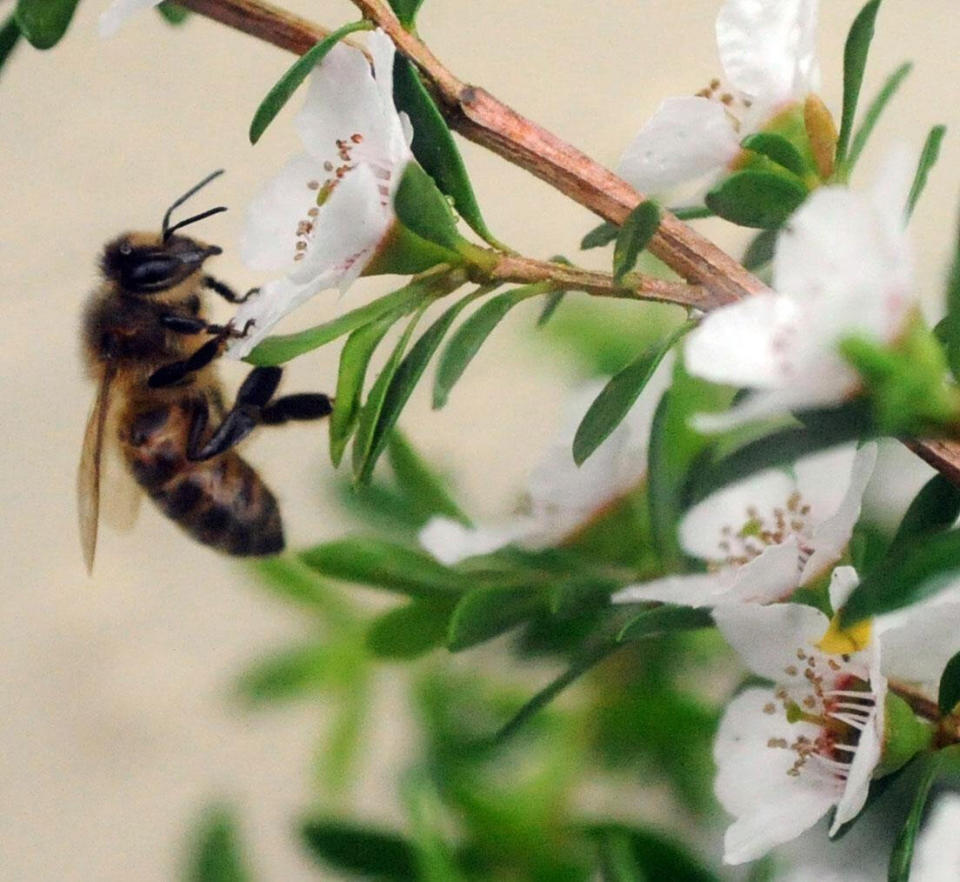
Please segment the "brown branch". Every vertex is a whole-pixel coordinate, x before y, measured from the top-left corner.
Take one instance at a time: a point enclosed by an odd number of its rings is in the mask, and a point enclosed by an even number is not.
[[[888,687],[891,692],[897,695],[908,704],[915,714],[933,722],[938,722],[942,716],[937,702],[929,698],[914,687],[892,680],[888,680]]]
[[[619,225],[644,197],[628,184],[572,146],[523,117],[480,88],[466,85],[445,68],[420,39],[404,30],[384,0],[352,0],[365,17],[373,21],[393,39],[399,51],[418,66],[432,88],[452,129],[539,177],[608,221]],[[666,213],[649,249],[686,280],[707,290],[715,307],[769,289],[724,252],[671,215]],[[328,33],[326,29],[258,0],[178,0],[182,6],[300,55]],[[960,484],[960,441],[909,441],[910,448],[953,482]]]

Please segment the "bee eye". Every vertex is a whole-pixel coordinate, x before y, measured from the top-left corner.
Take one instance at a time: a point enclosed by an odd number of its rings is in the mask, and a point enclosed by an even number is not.
[[[127,256],[132,253],[132,246],[128,243],[124,243],[120,245],[119,251],[122,255]]]

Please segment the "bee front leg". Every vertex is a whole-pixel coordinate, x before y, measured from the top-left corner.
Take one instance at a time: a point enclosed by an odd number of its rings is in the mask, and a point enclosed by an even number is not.
[[[244,295],[239,295],[227,284],[211,276],[208,275],[203,277],[203,285],[229,302],[237,304],[243,303],[251,296],[259,291],[258,287],[251,288]]]
[[[148,384],[152,389],[173,385],[179,382],[189,374],[204,367],[221,354],[226,340],[231,337],[241,338],[247,334],[254,323],[251,318],[242,330],[237,330],[229,324],[225,326],[208,324],[201,320],[175,316],[168,316],[163,318],[176,319],[181,328],[172,327],[173,330],[180,330],[184,333],[199,333],[201,329],[216,336],[195,351],[189,358],[168,364],[156,370],[148,379]],[[204,326],[196,330],[181,330],[187,323],[200,322]]]

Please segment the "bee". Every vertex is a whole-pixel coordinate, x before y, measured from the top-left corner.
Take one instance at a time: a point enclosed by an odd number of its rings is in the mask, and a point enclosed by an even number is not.
[[[185,227],[227,209],[221,205],[170,225],[171,213],[218,175],[222,169],[209,175],[172,203],[163,216],[160,233],[127,232],[106,244],[99,262],[103,280],[87,302],[83,327],[83,346],[88,372],[98,387],[86,428],[77,483],[81,543],[88,572],[92,571],[98,532],[102,475],[113,454],[164,514],[200,542],[232,555],[268,555],[284,548],[283,526],[276,499],[259,475],[233,448],[258,425],[319,418],[331,413],[331,400],[319,392],[274,397],[283,369],[265,366],[253,369],[239,389],[233,407],[226,411],[214,363],[231,337],[244,336],[250,329],[209,323],[204,316],[204,294],[211,291],[232,303],[241,303],[257,289],[239,297],[232,288],[204,272],[205,262],[223,249],[177,233]],[[135,516],[136,504],[131,504],[120,519],[125,526]],[[111,488],[110,496],[114,511],[124,508]]]

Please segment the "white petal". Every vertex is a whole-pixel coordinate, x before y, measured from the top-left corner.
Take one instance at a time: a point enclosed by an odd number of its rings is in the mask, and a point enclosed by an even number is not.
[[[947,662],[955,654],[960,651],[960,603],[946,602],[906,611],[903,625],[883,630],[878,639],[882,647],[883,671],[887,676],[918,684],[937,684]]]
[[[832,571],[829,588],[829,598],[832,609],[836,612],[842,608],[852,592],[859,583],[859,577],[854,567],[850,566],[838,566]]]
[[[395,47],[389,37],[379,28],[369,34],[367,46],[373,60],[373,67],[388,137],[388,154],[393,163],[401,162],[409,156],[408,146],[413,136],[412,126],[406,113],[397,115],[393,98],[393,69],[395,57]]]
[[[719,54],[727,79],[742,94],[765,105],[773,105],[794,98],[800,98],[818,87],[819,73],[815,50],[817,15],[817,0],[727,0],[717,16],[716,31]]]
[[[105,37],[112,36],[128,18],[139,11],[159,4],[162,0],[115,0],[100,16],[98,25],[100,36]]]
[[[910,876],[911,882],[952,882],[960,878],[960,836],[956,835],[960,827],[960,795],[953,793],[944,793],[937,800],[929,814],[917,841]]]
[[[826,520],[834,514],[840,506],[847,492],[857,452],[856,444],[850,443],[831,448],[802,458],[795,463],[792,470],[796,478],[797,486],[804,504],[810,507],[809,519],[817,525]]]
[[[745,603],[767,604],[786,600],[798,586],[800,554],[797,537],[791,535],[783,542],[770,546],[750,562],[737,569],[735,583],[728,599]]]
[[[815,739],[819,728],[809,723],[788,724],[772,689],[753,688],[744,691],[730,702],[721,721],[714,745],[714,756],[718,769],[714,791],[725,809],[737,817],[725,835],[725,862],[736,864],[762,857],[773,847],[792,839],[811,826],[835,804],[840,795],[840,786],[836,780],[820,771],[815,763],[808,763],[799,776],[787,774],[797,758],[791,750],[767,746],[771,739],[783,738],[792,743],[800,734]],[[773,702],[779,711],[771,715],[765,709]]]
[[[823,613],[809,606],[789,603],[766,605],[743,604],[718,606],[713,613],[713,618],[725,638],[749,669],[759,675],[780,683],[802,682],[802,674],[789,675],[785,668],[796,665],[796,653],[798,649],[806,650],[820,640],[827,631],[829,621]]]
[[[732,573],[728,570],[717,573],[707,573],[665,577],[645,583],[625,587],[610,598],[612,603],[637,603],[651,601],[657,601],[692,607],[710,606],[726,597],[731,588]]]
[[[860,516],[862,499],[876,462],[877,448],[876,443],[867,443],[857,451],[847,491],[835,513],[815,528],[812,543],[815,550],[805,566],[801,584],[806,584],[838,559],[847,547],[855,525]]]
[[[700,97],[667,98],[626,149],[618,166],[618,174],[640,191],[646,193],[657,193],[723,168],[739,151],[739,140],[723,104]]]
[[[491,553],[512,543],[524,535],[529,525],[526,521],[520,520],[497,526],[468,527],[457,521],[441,517],[434,517],[419,531],[418,540],[422,547],[442,563],[449,566],[470,557]]]

